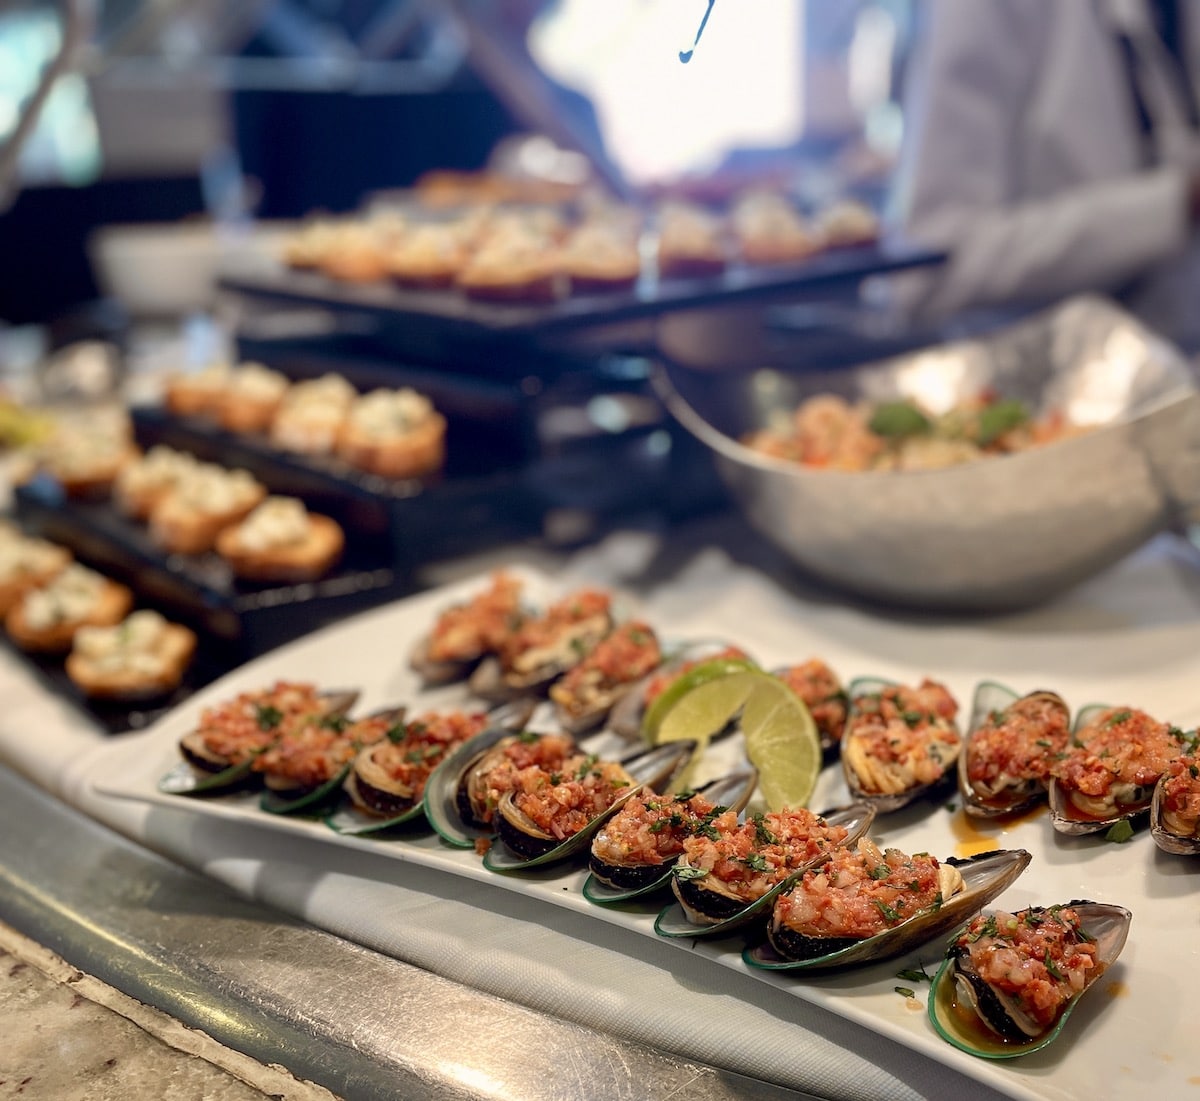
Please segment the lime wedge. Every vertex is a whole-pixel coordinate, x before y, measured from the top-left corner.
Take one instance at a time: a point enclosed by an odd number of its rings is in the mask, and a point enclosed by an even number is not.
[[[646,711],[643,717],[641,730],[644,740],[653,745],[659,740],[658,732],[663,719],[681,699],[698,686],[735,672],[755,671],[759,668],[752,662],[746,659],[731,657],[713,659],[694,666],[668,686],[654,701]],[[722,728],[718,726],[711,734]]]
[[[759,789],[770,810],[805,806],[811,797],[823,760],[816,726],[806,705],[786,684],[760,669],[741,669],[714,676],[687,689],[660,718],[655,741],[662,742],[688,738],[698,740],[697,758],[710,739],[738,715],[747,757],[759,772]]]

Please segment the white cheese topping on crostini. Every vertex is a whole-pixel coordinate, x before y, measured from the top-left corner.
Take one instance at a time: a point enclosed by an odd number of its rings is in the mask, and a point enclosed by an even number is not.
[[[77,563],[68,566],[47,585],[26,594],[23,601],[25,622],[34,631],[44,630],[60,623],[71,622],[85,618],[91,611],[107,583],[103,576]]]
[[[259,485],[249,472],[239,469],[227,470],[213,464],[197,464],[194,470],[178,483],[174,492],[177,504],[189,510],[207,514],[218,514],[235,510],[257,495]]]
[[[297,498],[270,496],[251,513],[238,529],[238,541],[245,550],[260,551],[302,543],[308,538],[310,530],[309,516],[304,503]]]
[[[435,412],[429,399],[410,388],[403,388],[395,391],[383,390],[373,391],[359,399],[351,410],[350,419],[356,429],[366,435],[376,437],[405,434],[418,426]]]
[[[163,646],[168,625],[163,616],[153,610],[141,610],[133,613],[120,624],[110,627],[82,627],[74,637],[74,650],[89,661],[99,673],[110,675],[126,672],[144,676],[158,676],[167,668],[171,656]]]

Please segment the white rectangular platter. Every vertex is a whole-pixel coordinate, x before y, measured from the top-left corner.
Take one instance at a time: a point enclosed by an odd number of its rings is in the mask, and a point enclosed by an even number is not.
[[[1055,834],[1044,812],[1011,824],[970,823],[954,800],[921,804],[876,820],[871,836],[909,852],[928,851],[941,858],[999,848],[1023,848],[1034,854],[1030,868],[996,903],[1010,909],[1082,898],[1123,904],[1135,915],[1126,951],[1072,1018],[1057,1044],[1040,1053],[999,1064],[973,1058],[940,1041],[920,1008],[896,992],[897,985],[914,987],[922,1007],[929,988],[896,977],[902,968],[936,969],[943,942],[901,959],[835,976],[780,976],[747,968],[740,958],[741,941],[670,941],[675,945],[856,1022],[1014,1097],[1048,1099],[1183,1094],[1200,1084],[1200,1050],[1194,1042],[1194,1022],[1200,1018],[1200,912],[1195,903],[1200,863],[1159,852],[1144,829],[1125,845]],[[912,682],[926,675],[944,682],[959,700],[964,721],[974,687],[982,679],[996,679],[1022,692],[1051,687],[1074,708],[1096,701],[1142,707],[1159,718],[1190,729],[1200,720],[1200,699],[1194,695],[1197,626],[1193,618],[1144,626],[1115,622],[1102,631],[1023,629],[1020,622],[976,625],[903,622],[828,605],[802,604],[761,577],[699,572],[647,590],[636,603],[639,612],[666,638],[722,638],[742,646],[767,668],[820,655],[847,681],[869,673]],[[453,849],[420,828],[396,840],[340,836],[319,822],[265,814],[254,795],[190,800],[159,793],[156,782],[179,761],[177,745],[205,706],[280,679],[311,680],[326,688],[361,688],[360,711],[405,702],[411,713],[468,702],[462,685],[424,691],[407,665],[407,652],[441,608],[481,589],[487,578],[480,577],[380,608],[256,659],[196,695],[146,733],[109,746],[94,758],[93,788],[101,794],[172,807],[373,854],[381,861],[419,864],[454,877],[485,879],[508,890],[652,937],[655,906],[623,909],[594,907],[580,892],[587,873],[579,867],[500,877],[484,869],[474,852]],[[542,604],[578,583],[515,567],[533,604]],[[826,768],[810,805],[820,810],[849,801],[839,769]],[[718,773],[741,754],[733,738],[705,766]]]

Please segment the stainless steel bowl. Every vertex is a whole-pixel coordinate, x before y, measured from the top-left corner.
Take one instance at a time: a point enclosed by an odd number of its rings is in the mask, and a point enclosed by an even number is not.
[[[1200,396],[1182,355],[1106,299],[1077,298],[983,340],[951,344],[856,369],[824,375],[767,370],[711,373],[662,364],[655,373],[655,387],[674,417],[713,451],[720,474],[752,525],[811,574],[855,593],[905,606],[958,611],[1004,610],[1034,604],[1101,570],[1172,524],[1200,500]],[[855,473],[815,470],[761,455],[737,442],[744,434],[787,415],[805,398],[824,391],[876,400],[917,397],[938,407],[972,395],[987,385],[1039,408],[1062,408],[1074,419],[1100,425],[1088,433],[1030,451],[931,471]]]

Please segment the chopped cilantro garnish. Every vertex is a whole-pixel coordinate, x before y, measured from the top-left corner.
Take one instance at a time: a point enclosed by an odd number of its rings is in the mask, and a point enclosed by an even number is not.
[[[914,982],[932,982],[932,977],[923,969],[904,969],[897,973],[896,977],[902,979]]]
[[[1129,819],[1121,819],[1113,824],[1108,830],[1105,835],[1105,840],[1116,843],[1124,843],[1130,840],[1134,835],[1134,830]]]
[[[901,914],[902,902],[898,902],[895,907],[890,906],[880,900],[872,900],[873,904],[879,911],[887,922],[894,923],[900,921],[902,916]]]
[[[269,730],[278,725],[283,719],[283,712],[277,707],[263,704],[255,706],[255,720],[260,730]]]
[[[885,863],[874,866],[869,873],[871,880],[879,880],[886,879],[890,873],[890,867]]]
[[[673,873],[678,879],[686,881],[695,880],[708,876],[708,872],[702,869],[690,866],[677,866],[673,867]]]
[[[897,986],[893,989],[903,997],[910,999],[915,997],[915,992],[912,988]]]

